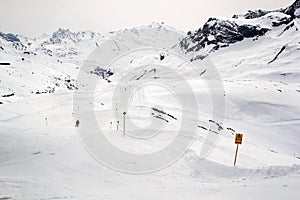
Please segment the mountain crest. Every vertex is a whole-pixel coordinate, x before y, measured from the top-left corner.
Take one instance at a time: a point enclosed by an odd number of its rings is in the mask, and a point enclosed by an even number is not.
[[[58,30],[53,33],[51,38],[49,39],[51,43],[60,43],[65,40],[68,40],[73,42],[76,43],[84,39],[93,39],[96,35],[96,33],[91,31],[85,31],[73,32],[68,29],[63,28],[59,28]]]
[[[5,33],[0,32],[0,37],[9,42],[20,42],[20,40],[17,35],[10,33],[5,34]]]
[[[194,32],[189,31],[187,37],[182,40],[180,44],[181,48],[186,50],[188,52],[193,51],[197,51],[204,48],[208,47],[207,50],[210,51],[218,50],[219,48],[226,47],[231,44],[241,41],[246,38],[255,38],[263,35],[267,32],[273,27],[277,27],[282,25],[293,26],[291,23],[295,18],[299,17],[300,13],[299,8],[300,4],[300,0],[296,0],[292,5],[286,8],[273,11],[266,11],[262,10],[250,11],[243,15],[234,15],[232,19],[223,19],[209,18],[207,22],[203,26],[203,27]],[[266,22],[271,23],[271,25],[261,27],[261,22],[265,23]],[[253,20],[251,21],[248,19],[258,19],[254,22]],[[266,14],[271,15],[263,18]]]

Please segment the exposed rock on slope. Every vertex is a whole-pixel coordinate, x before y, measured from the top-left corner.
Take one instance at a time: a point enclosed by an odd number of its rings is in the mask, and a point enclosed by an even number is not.
[[[203,28],[201,28],[194,33],[189,32],[188,37],[181,41],[181,47],[185,49],[189,52],[190,51],[196,51],[209,45],[212,45],[212,50],[217,50],[221,47],[227,47],[229,44],[241,41],[245,38],[249,38],[257,36],[261,36],[265,34],[268,30],[267,28],[262,28],[258,26],[254,26],[246,24],[242,25],[239,25],[233,21],[227,20],[223,20],[214,18],[210,18],[204,25]]]
[[[187,37],[182,40],[180,44],[181,48],[188,52],[193,51],[197,51],[201,49],[205,49],[210,52],[237,42],[241,41],[246,38],[256,38],[263,35],[274,27],[285,25],[294,26],[292,21],[299,16],[298,12],[300,5],[300,0],[296,0],[292,5],[286,8],[273,11],[266,11],[262,10],[250,11],[243,15],[234,15],[232,19],[223,19],[209,18],[203,27],[193,32],[189,31]],[[261,24],[262,22],[266,22],[271,21],[271,27],[267,27]]]

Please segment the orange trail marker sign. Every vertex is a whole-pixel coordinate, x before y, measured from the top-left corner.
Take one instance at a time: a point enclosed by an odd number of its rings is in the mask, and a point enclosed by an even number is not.
[[[242,144],[242,142],[243,134],[241,134],[237,133],[235,136],[235,144]]]
[[[242,143],[243,134],[241,134],[237,133],[235,136],[235,144],[237,144],[235,155],[234,162],[234,167],[236,165],[236,161],[237,157],[238,149],[239,144],[243,144]]]

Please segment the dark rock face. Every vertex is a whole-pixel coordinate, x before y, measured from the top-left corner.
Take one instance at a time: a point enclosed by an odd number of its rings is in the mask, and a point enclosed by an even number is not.
[[[299,7],[300,9],[300,0],[296,0],[292,5],[284,9],[277,10],[277,12],[281,12],[290,16],[289,18],[284,18],[277,22],[273,22],[273,26],[277,26],[286,25],[292,22],[295,18],[299,17],[300,16],[296,16],[295,12]]]
[[[1,37],[5,40],[11,42],[20,42],[20,40],[16,35],[9,33],[7,34],[0,32],[0,37]]]
[[[248,19],[253,19],[261,17],[269,13],[274,12],[281,12],[285,14],[290,15],[292,19],[290,21],[298,16],[295,15],[295,11],[299,8],[300,8],[300,0],[296,0],[292,5],[284,9],[275,10],[273,11],[257,10],[253,11],[249,10],[246,14],[242,15],[234,15],[233,18],[238,18],[242,16],[243,18]]]
[[[76,34],[72,32],[68,29],[65,29],[59,28],[58,31],[57,31],[53,33],[51,39],[50,37],[50,42],[55,43],[61,43],[62,39],[66,39],[67,38],[74,41],[74,42],[78,42],[76,40]]]
[[[242,26],[238,26],[238,32],[242,34],[244,38],[250,38],[258,36],[263,36],[269,29],[257,27],[258,26],[244,25],[240,25]]]
[[[293,18],[291,19],[295,19],[297,16],[296,17],[295,12],[299,7],[300,9],[300,0],[296,0],[293,4],[285,9],[283,9],[279,10],[279,11],[291,16]]]
[[[272,22],[272,26],[276,27],[279,26],[286,24],[289,24],[292,20],[291,16],[290,18],[285,17],[277,21]]]
[[[104,69],[98,66],[92,71],[89,72],[92,74],[96,74],[98,76],[102,77],[104,79],[108,78],[108,77],[113,75],[114,73],[112,71]]]
[[[205,46],[213,44],[213,50],[217,50],[221,47],[225,47],[231,44],[242,40],[245,38],[249,38],[264,35],[268,30],[268,29],[250,25],[239,25],[232,21],[213,18],[211,18],[204,24],[203,28],[193,33],[190,32],[186,38],[182,40],[180,44],[182,48],[188,51],[196,51],[200,49],[205,47]]]
[[[62,41],[67,39],[68,40],[73,42],[76,43],[82,40],[83,39],[93,39],[96,35],[96,33],[92,32],[89,33],[84,31],[77,32],[73,32],[68,29],[59,28],[57,31],[53,32],[52,36],[49,40],[51,43],[58,44],[62,42]]]
[[[259,36],[263,36],[269,29],[258,26],[254,26],[246,24],[242,25],[237,25],[234,21],[217,19],[215,18],[210,18],[204,25],[203,27],[194,32],[189,31],[186,37],[180,43],[180,47],[187,52],[193,51],[197,51],[211,45],[210,51],[218,50],[220,48],[229,46],[231,44],[241,41],[246,38],[256,38]],[[292,20],[300,16],[296,16],[295,12],[300,6],[300,0],[296,0],[292,5],[287,8],[273,11],[266,11],[262,10],[250,11],[243,15],[234,15],[233,18],[237,18],[242,17],[246,19],[253,19],[262,17],[269,13],[276,12],[281,12],[289,16],[280,19],[272,22],[272,26],[276,27],[278,26],[291,24]],[[273,19],[271,15],[269,18]]]
[[[269,13],[269,11],[259,10],[261,9],[254,11],[249,10],[244,16],[245,19],[252,19],[261,17]]]
[[[9,93],[11,94],[2,95],[2,97],[10,97],[15,95],[15,93]]]
[[[248,13],[241,15],[233,15],[233,17],[231,17],[237,19],[241,17],[247,19],[252,19],[259,18],[266,15],[267,14],[271,12],[271,11],[260,10],[260,9],[258,10],[252,11],[250,10],[246,12]]]

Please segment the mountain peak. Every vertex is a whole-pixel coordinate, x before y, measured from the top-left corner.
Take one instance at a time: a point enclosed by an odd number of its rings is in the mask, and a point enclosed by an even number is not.
[[[234,21],[222,19],[213,18],[209,18],[207,22],[203,25],[204,26],[193,33],[189,32],[187,37],[181,41],[181,47],[187,51],[197,51],[201,49],[211,45],[211,50],[217,50],[221,47],[227,47],[229,44],[241,41],[245,38],[249,38],[263,35],[270,29],[264,28],[259,27],[261,26],[256,26],[245,24],[239,25]]]
[[[69,39],[75,42],[77,41],[76,38],[76,33],[72,32],[68,29],[63,28],[59,28],[58,30],[53,33],[51,39],[50,37],[50,42],[55,43],[60,43],[65,39]]]
[[[272,11],[262,10],[260,9],[252,11],[253,10],[247,10],[249,11],[245,14],[237,15],[233,15],[233,18],[237,18],[236,19],[241,17],[247,19],[252,19],[259,18],[269,13],[274,12],[280,12],[291,16],[291,19],[293,19],[297,17],[297,14],[295,13],[300,7],[300,0],[296,0],[294,3],[286,8],[274,10]]]
[[[299,9],[300,7],[300,0],[296,0],[293,4],[285,9],[282,10],[283,13],[284,11],[284,13],[289,15],[293,17],[291,18],[295,18],[299,15],[297,14],[296,13],[297,9]]]
[[[10,33],[5,34],[5,33],[0,32],[0,37],[9,42],[20,42],[20,40],[17,35]]]
[[[209,18],[203,27],[193,32],[189,31],[187,37],[181,41],[180,46],[188,52],[191,51],[197,51],[205,48],[209,46],[206,50],[210,51],[217,50],[222,47],[226,47],[231,44],[241,41],[245,38],[252,38],[262,36],[273,27],[277,27],[283,25],[288,26],[295,18],[299,16],[300,10],[300,0],[296,0],[292,5],[286,8],[272,11],[267,11],[259,9],[254,11],[249,10],[246,14],[233,16],[234,19],[225,19]]]
[[[63,41],[70,41],[76,43],[82,40],[87,39],[92,39],[98,34],[92,31],[84,31],[74,32],[69,29],[65,28],[59,28],[57,31],[53,32],[51,39],[50,37],[50,42],[53,43],[58,43],[58,44],[62,42]]]

